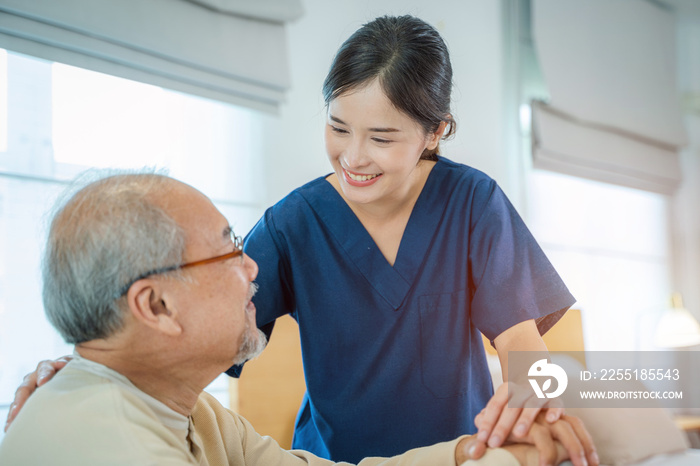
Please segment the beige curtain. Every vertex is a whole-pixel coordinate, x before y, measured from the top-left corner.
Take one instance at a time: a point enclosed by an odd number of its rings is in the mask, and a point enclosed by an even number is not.
[[[204,97],[271,112],[276,111],[289,84],[285,23],[302,15],[300,0],[257,0],[257,7],[268,6],[267,10],[247,6],[250,2],[233,0],[0,0],[0,47],[17,52],[168,88]]]
[[[672,13],[646,0],[533,0],[532,20],[534,46],[550,97],[549,102],[534,102],[532,108],[533,152],[534,166],[632,187],[668,194],[674,192],[681,179],[678,152],[686,142],[679,97],[676,87],[675,40],[675,23]]]

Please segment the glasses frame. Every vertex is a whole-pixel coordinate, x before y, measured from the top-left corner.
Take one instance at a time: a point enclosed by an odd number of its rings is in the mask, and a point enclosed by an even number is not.
[[[133,284],[140,280],[150,277],[150,276],[162,274],[178,270],[214,263],[222,261],[239,256],[243,257],[243,240],[241,236],[236,236],[231,232],[234,249],[232,252],[208,258],[176,265],[162,267],[150,270],[129,281],[128,283],[121,288],[115,298],[116,299],[120,298],[126,294]]]

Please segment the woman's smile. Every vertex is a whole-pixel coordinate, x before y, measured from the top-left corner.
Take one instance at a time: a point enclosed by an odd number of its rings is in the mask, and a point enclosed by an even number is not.
[[[346,182],[353,186],[360,187],[364,187],[369,186],[375,183],[382,175],[382,173],[374,174],[363,174],[352,172],[344,168],[342,170]]]

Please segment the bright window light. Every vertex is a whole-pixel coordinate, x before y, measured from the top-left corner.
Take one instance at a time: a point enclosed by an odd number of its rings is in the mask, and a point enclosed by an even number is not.
[[[178,148],[177,135],[182,133],[182,123],[176,120],[181,108],[181,100],[177,94],[168,93],[161,88],[61,64],[52,64],[53,138],[54,158],[55,162],[90,167],[101,167],[124,168],[142,165],[165,165],[167,155],[183,149]]]

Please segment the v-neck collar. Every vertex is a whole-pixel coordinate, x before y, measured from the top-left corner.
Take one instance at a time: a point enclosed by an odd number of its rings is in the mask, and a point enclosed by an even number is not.
[[[333,235],[339,244],[369,283],[387,302],[395,311],[401,306],[418,274],[429,247],[432,234],[426,235],[425,231],[438,222],[442,215],[445,203],[437,203],[438,198],[437,187],[433,185],[440,176],[436,173],[443,169],[444,163],[439,160],[431,170],[411,213],[402,237],[393,267],[386,259],[362,223],[335,188],[324,177],[317,180],[321,190],[321,195],[311,196],[306,199]]]

